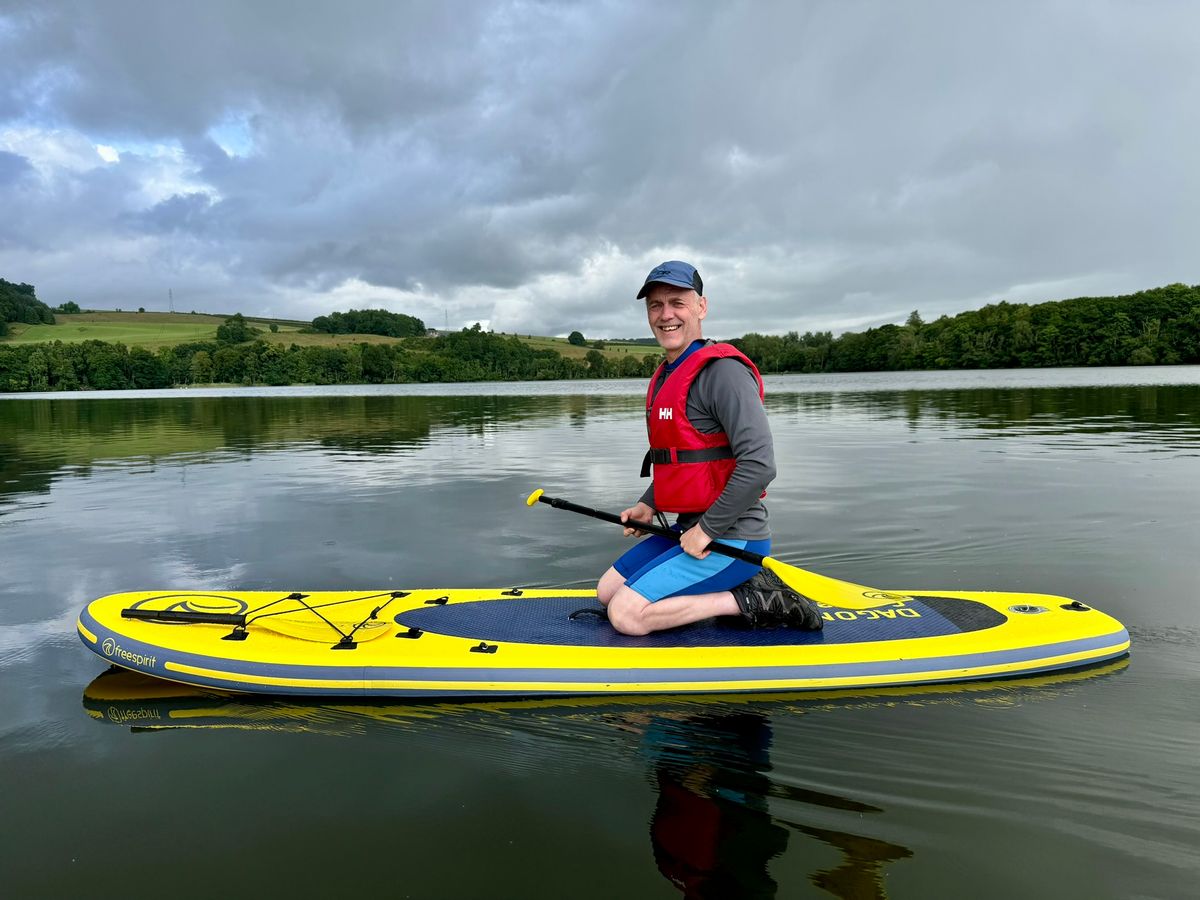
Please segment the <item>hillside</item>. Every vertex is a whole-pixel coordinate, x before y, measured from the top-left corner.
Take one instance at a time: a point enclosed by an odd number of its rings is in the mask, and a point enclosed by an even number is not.
[[[144,388],[217,383],[251,385],[392,383],[647,377],[662,356],[656,344],[606,341],[598,346],[539,336],[494,334],[475,327],[447,333],[426,333],[419,319],[407,337],[311,331],[303,322],[193,314],[54,311],[37,302],[31,286],[6,284],[10,297],[9,337],[0,340],[0,392]],[[770,335],[750,333],[731,341],[756,362],[763,373],[1179,364],[1200,364],[1200,286],[1174,284],[1122,296],[1077,298],[1033,304],[1001,302],[926,323],[915,309],[903,325],[890,324],[860,332]],[[342,328],[391,328],[385,312],[352,310],[335,323]]]
[[[10,323],[10,336],[0,340],[0,344],[31,344],[58,341],[69,343],[97,340],[153,350],[191,342],[212,341],[216,339],[216,330],[228,316],[196,313],[91,311],[71,314],[55,312],[56,325]],[[246,316],[247,324],[262,331],[256,338],[270,344],[306,347],[339,347],[358,344],[395,344],[405,339],[371,334],[300,333],[305,322]],[[568,358],[582,360],[593,347],[571,345],[566,339],[542,336],[516,335],[519,340],[534,349],[552,349]],[[624,343],[606,344],[601,353],[608,359],[617,359],[630,352],[640,357],[661,352],[656,344],[650,346]],[[276,325],[277,332],[270,331],[271,325]]]
[[[553,350],[568,358],[583,360],[590,350],[594,349],[591,341],[583,346],[573,345],[563,338],[517,334],[519,340],[534,349]],[[651,345],[636,344],[622,341],[618,342],[603,340],[601,354],[610,359],[618,358],[624,354],[632,354],[640,358],[649,355],[659,356],[662,352],[656,341]],[[503,337],[506,333],[500,333]]]
[[[55,313],[56,324],[48,325],[12,324],[8,343],[25,344],[58,341],[74,343],[90,340],[98,340],[154,349],[186,342],[214,340],[217,328],[225,319],[219,316],[179,313],[88,312],[75,314]],[[299,326],[289,326],[294,330]]]

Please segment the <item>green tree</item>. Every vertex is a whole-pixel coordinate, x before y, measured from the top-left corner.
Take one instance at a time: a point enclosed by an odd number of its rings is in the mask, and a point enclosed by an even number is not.
[[[191,358],[189,369],[189,376],[192,384],[207,384],[213,382],[213,367],[212,358],[206,350],[198,350]]]
[[[631,354],[627,354],[619,358],[619,362],[616,367],[616,376],[624,378],[633,378],[638,377],[644,374],[644,367],[638,356]]]
[[[128,388],[128,350],[123,344],[117,343],[111,344],[91,339],[80,345],[84,358],[87,385],[98,390],[120,390]]]
[[[607,377],[609,373],[608,361],[600,351],[593,349],[589,349],[584,357],[589,370],[590,377],[600,378]]]
[[[242,343],[251,340],[260,332],[248,325],[241,313],[236,313],[217,328],[216,338],[219,343],[228,344]]]
[[[26,283],[15,284],[0,278],[0,322],[19,322],[27,324],[54,324],[54,315],[46,304],[37,299],[34,287]]]
[[[26,370],[28,382],[28,391],[46,391],[50,389],[48,360],[39,348],[29,355],[26,362]]]
[[[353,345],[342,349],[343,359],[340,376],[340,383],[355,384],[363,383],[363,363],[361,347]]]
[[[134,388],[150,389],[169,387],[171,383],[170,374],[163,360],[145,348],[135,347],[129,351],[129,387]]]
[[[237,384],[242,380],[243,372],[242,360],[243,356],[242,348],[235,346],[224,346],[212,354],[212,382]]]
[[[578,331],[572,331],[568,337],[568,343],[574,346],[579,346],[581,347],[586,345],[586,340],[583,334]]]
[[[80,385],[79,377],[76,371],[75,360],[70,349],[74,345],[67,345],[57,340],[47,345],[46,351],[51,389],[58,391],[68,391],[78,389]]]
[[[278,345],[268,345],[262,352],[260,359],[260,366],[259,377],[263,383],[271,385],[286,385],[298,380],[293,373],[293,362],[295,354]]]
[[[363,376],[368,383],[385,383],[393,378],[396,370],[396,364],[395,353],[392,348],[384,344],[361,344],[361,364]]]
[[[312,327],[315,331],[336,334],[375,334],[394,337],[421,336],[426,333],[426,327],[422,320],[408,315],[395,313],[380,309],[372,310],[356,310],[352,309],[347,312],[335,312],[328,315],[316,317],[312,321]]]

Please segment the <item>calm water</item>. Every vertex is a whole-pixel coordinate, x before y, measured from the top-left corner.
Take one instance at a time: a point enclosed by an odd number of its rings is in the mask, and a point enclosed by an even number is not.
[[[829,897],[1196,897],[1200,867],[1200,369],[1176,368],[769,378],[767,387],[781,473],[769,496],[777,556],[828,574],[887,589],[1005,589],[1059,593],[1099,606],[1128,624],[1134,647],[1129,661],[1071,676],[950,689],[773,698],[624,700],[460,705],[306,704],[137,695],[147,684],[112,678],[74,636],[74,616],[89,598],[120,590],[168,588],[316,589],[588,585],[627,544],[608,525],[522,502],[532,488],[615,510],[640,493],[640,385],[633,382],[277,390],[0,399],[0,891],[7,897],[115,896],[146,891],[178,897],[257,896],[546,897],[801,896]]]

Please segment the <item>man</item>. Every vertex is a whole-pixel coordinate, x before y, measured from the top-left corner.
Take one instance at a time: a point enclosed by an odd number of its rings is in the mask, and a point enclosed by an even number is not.
[[[819,630],[823,622],[815,603],[789,590],[772,572],[708,550],[714,540],[767,556],[771,545],[766,510],[761,499],[775,474],[773,443],[763,404],[763,382],[754,364],[731,345],[703,340],[701,327],[708,310],[701,277],[693,265],[672,259],[651,270],[637,298],[645,298],[648,322],[667,359],[651,379],[646,408],[651,449],[642,467],[645,477],[653,465],[653,481],[636,504],[620,513],[622,521],[648,521],[665,512],[678,513],[679,542],[652,535],[622,556],[599,580],[597,594],[616,630],[638,636],[718,616],[742,614],[754,626],[785,625]],[[627,526],[625,535],[642,537],[645,533]]]

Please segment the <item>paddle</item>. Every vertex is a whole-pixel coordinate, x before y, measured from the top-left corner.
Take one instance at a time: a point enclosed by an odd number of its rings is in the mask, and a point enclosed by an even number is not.
[[[849,609],[866,609],[903,601],[909,599],[903,595],[884,592],[860,585],[831,578],[784,563],[772,557],[761,555],[714,541],[707,546],[710,551],[770,569],[795,591],[818,602],[831,606]],[[541,488],[528,495],[526,503],[531,507],[537,502],[667,538],[679,542],[681,533],[651,523],[632,520],[624,522],[615,514],[579,505],[562,499],[545,496]]]

